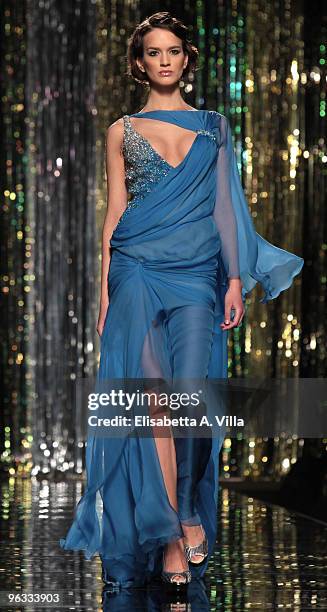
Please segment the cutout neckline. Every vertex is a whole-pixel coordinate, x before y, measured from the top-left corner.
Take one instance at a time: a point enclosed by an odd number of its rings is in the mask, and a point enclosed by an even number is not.
[[[129,119],[129,123],[133,131],[150,147],[154,154],[170,167],[171,170],[176,170],[186,162],[192,151],[196,141],[197,141],[198,133],[196,135],[188,151],[181,162],[176,166],[174,166],[167,161],[152,145],[148,139],[139,132],[135,128],[129,118],[137,115],[141,115],[150,113],[155,112],[163,112],[161,111],[149,111],[144,113],[136,113],[132,115],[126,115]],[[174,112],[193,112],[195,111],[182,110],[180,111],[171,111]],[[195,131],[193,130],[187,130],[190,131]],[[181,128],[184,129],[186,128]]]

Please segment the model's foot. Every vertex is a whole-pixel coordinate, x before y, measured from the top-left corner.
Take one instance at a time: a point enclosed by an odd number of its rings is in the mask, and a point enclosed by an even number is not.
[[[200,525],[191,526],[187,526],[183,524],[184,542],[185,546],[192,547],[190,548],[201,546],[203,543],[203,549],[201,553],[197,554],[193,553],[190,561],[193,563],[198,564],[202,562],[206,558],[207,554],[207,547],[204,541],[206,536],[202,526]]]
[[[183,537],[177,541],[172,543],[167,544],[165,547],[163,563],[163,572],[172,573],[176,574],[171,578],[171,582],[175,582],[179,584],[184,584],[188,582],[187,577],[182,574],[189,570],[187,561],[185,555]]]

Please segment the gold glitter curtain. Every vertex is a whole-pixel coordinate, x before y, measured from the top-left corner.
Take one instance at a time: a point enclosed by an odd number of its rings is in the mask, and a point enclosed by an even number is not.
[[[327,160],[326,125],[326,90],[327,73],[326,68],[327,34],[327,19],[326,2],[319,1],[314,3],[304,3],[303,42],[305,71],[301,76],[301,86],[305,93],[305,101],[303,125],[305,130],[302,139],[303,143],[300,163],[304,174],[303,197],[303,255],[307,263],[302,275],[302,344],[300,370],[302,377],[326,377],[326,350],[327,346],[326,327],[327,278],[326,265],[327,243],[326,224]]]
[[[199,49],[199,68],[192,83],[180,83],[185,100],[198,108],[214,109],[229,116],[244,189],[258,231],[273,243],[305,257],[305,268],[289,290],[267,305],[258,304],[259,288],[247,299],[247,314],[241,328],[230,335],[229,376],[325,376],[326,249],[324,192],[326,185],[325,97],[326,21],[322,21],[322,9],[313,11],[301,0],[267,2],[226,0],[173,3],[130,0],[76,0],[66,5],[54,0],[11,5],[8,0],[2,4],[2,120],[1,187],[3,227],[7,237],[2,242],[2,291],[5,298],[2,337],[4,372],[7,391],[3,413],[2,464],[15,473],[14,459],[18,457],[18,470],[30,470],[33,456],[34,471],[82,471],[83,441],[73,413],[73,391],[68,382],[94,374],[99,353],[96,326],[100,280],[101,229],[106,207],[105,154],[105,134],[107,126],[124,113],[135,112],[146,100],[146,90],[126,75],[126,42],[137,22],[159,10],[169,10],[189,25],[192,39]],[[223,472],[226,476],[281,477],[302,454],[303,439],[241,440],[237,441],[226,438],[223,451]],[[325,453],[326,441],[317,442],[317,453]]]

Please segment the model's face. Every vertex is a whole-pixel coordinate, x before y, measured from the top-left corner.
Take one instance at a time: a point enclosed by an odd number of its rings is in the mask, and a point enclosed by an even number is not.
[[[143,37],[143,58],[136,61],[141,71],[145,72],[150,82],[158,84],[167,84],[171,85],[179,81],[188,62],[188,56],[183,53],[182,41],[171,32],[160,28],[155,28]]]

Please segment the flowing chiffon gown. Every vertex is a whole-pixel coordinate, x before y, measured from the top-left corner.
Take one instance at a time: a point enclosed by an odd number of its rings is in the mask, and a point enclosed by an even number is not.
[[[122,151],[125,160],[126,182],[130,198],[126,209],[120,218],[111,238],[111,260],[108,278],[109,306],[101,339],[101,352],[98,379],[127,378],[189,378],[227,379],[227,332],[221,330],[220,324],[224,319],[224,299],[230,277],[241,277],[243,299],[258,281],[264,290],[263,303],[275,298],[290,285],[303,266],[303,259],[269,243],[255,231],[240,181],[229,122],[225,116],[215,111],[162,111],[158,110],[124,116],[124,137]],[[141,437],[103,438],[88,436],[86,458],[87,483],[66,538],[60,540],[61,547],[67,550],[82,550],[88,560],[96,553],[100,554],[106,578],[121,587],[142,585],[161,571],[163,545],[183,536],[182,524],[203,525],[209,541],[209,556],[201,566],[191,568],[193,578],[203,576],[215,543],[218,492],[219,454],[224,434],[206,440],[176,439],[178,513],[170,505],[154,439]],[[168,163],[137,129],[139,118],[149,120],[154,134],[159,122],[176,125],[176,131],[194,132],[194,139],[183,161],[175,167]]]

